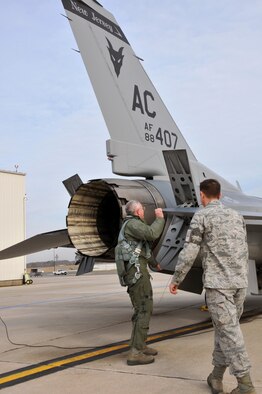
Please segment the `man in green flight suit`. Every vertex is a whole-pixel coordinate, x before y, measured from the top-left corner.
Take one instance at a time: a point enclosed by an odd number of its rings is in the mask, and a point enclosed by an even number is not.
[[[125,271],[124,282],[128,287],[127,291],[130,297],[134,309],[134,313],[132,317],[132,322],[133,326],[130,343],[130,350],[127,361],[127,365],[135,365],[148,364],[154,362],[154,357],[158,352],[154,349],[146,346],[147,335],[149,328],[149,323],[153,308],[153,294],[150,279],[150,275],[147,269],[148,261],[151,255],[151,251],[150,242],[156,240],[161,234],[163,230],[165,221],[162,209],[160,208],[155,209],[155,220],[151,225],[147,225],[144,221],[144,209],[142,205],[139,201],[131,200],[126,205],[126,217],[124,223],[124,236],[127,241],[134,251],[138,246],[141,246],[141,250],[137,256],[137,261],[135,265],[127,261],[125,263],[126,268]],[[156,264],[156,268],[160,269],[160,265]]]

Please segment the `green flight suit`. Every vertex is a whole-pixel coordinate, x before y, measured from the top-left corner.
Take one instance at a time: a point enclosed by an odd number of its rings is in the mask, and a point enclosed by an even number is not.
[[[148,263],[148,259],[146,259],[146,246],[144,243],[139,257],[140,269],[142,276],[134,285],[128,285],[128,292],[134,309],[134,313],[132,319],[133,328],[130,343],[130,347],[139,350],[145,349],[147,336],[149,328],[149,323],[153,308],[153,294],[150,279],[150,275],[147,268]],[[156,218],[154,222],[150,225],[148,225],[136,216],[132,216],[134,217],[127,222],[125,229],[125,236],[128,241],[137,241],[135,242],[144,241],[151,242],[160,237],[164,227],[164,218]],[[126,282],[130,284],[136,272],[136,268],[133,265],[129,270],[126,276]]]

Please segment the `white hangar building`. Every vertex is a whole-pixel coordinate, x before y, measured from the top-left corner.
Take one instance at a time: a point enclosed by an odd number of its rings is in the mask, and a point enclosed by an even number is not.
[[[25,174],[23,173],[0,170],[0,250],[4,249],[25,239],[26,221],[25,217],[26,213]],[[19,285],[23,283],[23,276],[26,265],[26,261],[24,256],[14,258],[5,260],[0,260],[0,287],[14,285]]]

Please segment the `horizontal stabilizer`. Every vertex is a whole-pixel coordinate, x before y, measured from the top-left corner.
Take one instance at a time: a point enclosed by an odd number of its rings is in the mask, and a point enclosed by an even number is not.
[[[188,291],[197,294],[201,294],[203,290],[203,284],[202,279],[203,275],[203,271],[202,267],[199,267],[193,266],[187,274],[185,278],[178,288],[181,290]]]
[[[179,206],[172,208],[163,208],[163,212],[174,215],[178,217],[192,217],[199,208],[194,207],[190,207]],[[246,221],[252,221],[252,224],[261,224],[262,218],[262,212],[246,211],[241,211],[240,209],[239,213],[243,216]]]
[[[21,242],[14,245],[1,251],[0,252],[0,260],[7,259],[34,253],[44,250],[53,248],[62,247],[73,247],[72,243],[71,243],[69,238],[67,229],[62,229],[64,230],[60,230],[39,234]]]
[[[252,211],[241,211],[240,209],[239,213],[244,217],[244,219],[248,220],[252,220],[256,221],[260,220],[261,222],[262,218],[262,212]]]

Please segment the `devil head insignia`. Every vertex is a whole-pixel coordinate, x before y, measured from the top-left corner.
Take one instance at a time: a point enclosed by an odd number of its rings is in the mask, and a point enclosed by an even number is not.
[[[118,51],[114,49],[110,41],[106,38],[108,43],[108,45],[107,47],[109,51],[110,57],[114,67],[115,72],[117,76],[118,77],[120,73],[120,70],[122,66],[124,55],[123,56],[123,51],[124,47],[120,47]]]

